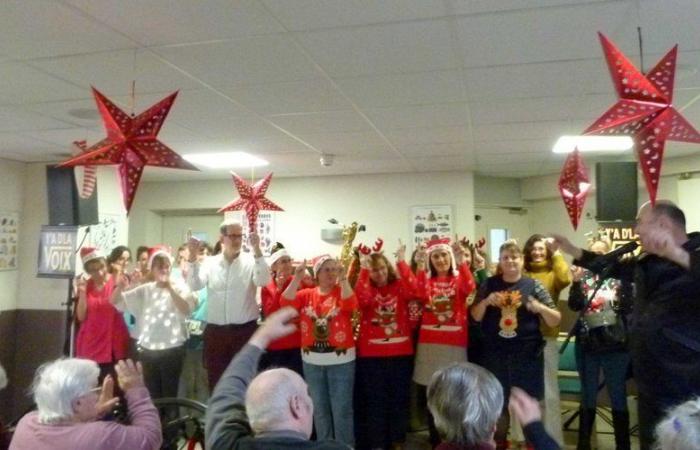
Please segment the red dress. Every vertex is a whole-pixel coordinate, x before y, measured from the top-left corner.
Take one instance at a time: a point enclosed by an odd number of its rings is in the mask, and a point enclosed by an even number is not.
[[[76,357],[89,359],[101,364],[112,363],[127,357],[129,337],[128,331],[122,315],[111,303],[110,299],[115,286],[114,277],[110,277],[101,290],[97,289],[92,279],[88,281],[86,288],[87,311],[85,319],[81,324],[76,340]]]

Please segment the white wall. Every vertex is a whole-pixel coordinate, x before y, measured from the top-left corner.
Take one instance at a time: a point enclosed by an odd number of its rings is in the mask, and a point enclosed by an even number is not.
[[[19,213],[20,226],[19,233],[20,244],[17,251],[21,252],[21,239],[26,233],[24,226],[24,218],[23,214],[24,204],[24,194],[23,190],[26,173],[26,164],[0,159],[0,180],[2,180],[2,186],[0,198],[0,211]],[[20,270],[12,270],[10,271],[0,271],[0,304],[0,311],[6,310],[16,309],[19,278]],[[21,265],[21,258],[19,262]]]
[[[165,216],[162,219],[162,238],[161,243],[168,245],[175,249],[181,245],[186,241],[186,235],[189,229],[194,233],[207,233],[207,243],[213,246],[219,237],[219,229],[223,216],[216,214],[210,215]],[[138,244],[134,243],[131,247],[135,249]]]
[[[473,176],[471,172],[436,172],[434,173],[366,175],[298,178],[273,178],[267,196],[287,211],[276,214],[276,239],[284,244],[297,257],[310,257],[323,252],[338,254],[340,246],[320,241],[320,228],[331,226],[326,221],[332,217],[344,223],[355,221],[366,225],[367,231],[360,234],[357,241],[371,243],[379,236],[386,238],[388,250],[393,251],[398,237],[409,243],[410,231],[410,207],[415,205],[448,204],[453,205],[454,225],[459,234],[473,235],[474,195]],[[238,197],[229,179],[194,182],[154,182],[142,184],[130,216],[130,245],[153,244],[164,239],[164,224],[174,223],[170,216],[162,217],[153,211],[163,211],[218,208]],[[181,223],[175,226],[184,229]]]
[[[687,231],[700,231],[700,208],[698,208],[698,199],[700,199],[700,178],[692,178],[690,179],[678,181],[678,206],[684,211],[686,218]]]
[[[24,213],[22,217],[22,230],[20,238],[20,250],[19,293],[16,305],[17,309],[62,309],[66,307],[61,304],[67,299],[68,281],[63,279],[36,278],[39,237],[41,226],[48,223],[48,213],[46,179],[46,165],[41,163],[27,165],[23,183],[24,195]],[[114,167],[100,167],[98,171],[98,203],[100,216],[104,213],[115,215],[125,214],[122,204],[121,192]],[[123,234],[127,236],[127,230],[123,230]]]

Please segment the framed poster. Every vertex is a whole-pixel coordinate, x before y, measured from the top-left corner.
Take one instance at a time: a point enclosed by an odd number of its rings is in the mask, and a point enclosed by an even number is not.
[[[274,212],[268,211],[260,211],[257,220],[257,232],[260,237],[260,247],[264,256],[269,256],[272,248],[275,243],[275,229]],[[243,250],[247,252],[251,252],[248,243],[248,229],[249,229],[247,217],[242,211],[226,211],[224,215],[225,220],[237,220],[242,224],[244,236]]]
[[[42,226],[40,234],[37,276],[51,278],[71,278],[75,276],[76,268],[76,254],[78,226]]]
[[[429,240],[446,237],[453,238],[454,233],[453,222],[452,206],[448,205],[428,205],[424,206],[415,206],[411,208],[411,220],[412,244],[415,249],[419,244],[428,242]]]
[[[19,214],[15,212],[0,212],[0,270],[17,270],[18,266],[18,241],[19,219]]]
[[[99,249],[106,254],[119,245],[125,245],[128,239],[126,232],[127,228],[126,221],[126,217],[122,215],[112,214],[103,214],[100,218],[100,223],[90,226],[90,232],[88,239],[90,245]]]

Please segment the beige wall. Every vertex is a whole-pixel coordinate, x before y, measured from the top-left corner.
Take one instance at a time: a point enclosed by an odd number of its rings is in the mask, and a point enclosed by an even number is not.
[[[66,307],[61,304],[66,300],[68,285],[68,281],[63,279],[36,278],[39,237],[41,226],[48,223],[48,212],[46,182],[46,165],[41,163],[27,165],[24,180],[24,213],[22,217],[22,232],[20,238],[20,262],[19,281],[20,285],[16,305],[17,309],[62,309]],[[98,202],[100,214],[124,215],[120,190],[114,167],[101,167],[98,171]],[[128,230],[124,229],[120,233],[126,238]],[[82,229],[78,239],[79,243],[82,236]]]
[[[18,231],[20,240],[26,234],[23,215],[24,205],[24,182],[26,175],[26,164],[0,159],[0,180],[2,180],[2,186],[0,198],[0,211],[19,213],[19,218],[21,227]],[[0,304],[0,311],[15,309],[17,302],[17,296],[20,270],[12,270],[10,271],[0,271]],[[20,246],[17,250],[21,252]],[[21,265],[21,258],[19,261]]]
[[[473,175],[469,172],[438,172],[434,173],[369,175],[298,178],[273,178],[267,196],[287,211],[275,214],[276,240],[284,243],[297,258],[310,257],[323,252],[338,254],[339,245],[322,242],[319,229],[331,226],[327,221],[331,217],[346,223],[356,221],[366,225],[367,231],[359,238],[369,243],[381,236],[387,239],[387,248],[393,252],[397,237],[409,242],[410,232],[410,207],[415,205],[452,204],[456,230],[469,236],[473,234],[474,196]],[[210,208],[218,208],[237,197],[230,180],[193,182],[161,182],[143,183],[131,214],[129,241],[131,245],[152,244],[179,234],[186,228],[180,221],[168,216],[163,217],[153,212]]]

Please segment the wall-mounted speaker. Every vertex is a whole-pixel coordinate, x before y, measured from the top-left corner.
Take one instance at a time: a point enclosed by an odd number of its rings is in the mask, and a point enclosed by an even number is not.
[[[597,212],[596,219],[600,221],[635,221],[638,207],[638,179],[636,162],[597,162],[596,167],[596,208]]]
[[[55,226],[62,225],[89,225],[99,223],[97,195],[97,185],[89,198],[83,199],[79,195],[75,177],[75,172],[72,167],[62,168],[47,165],[47,191],[49,219],[49,225]]]

